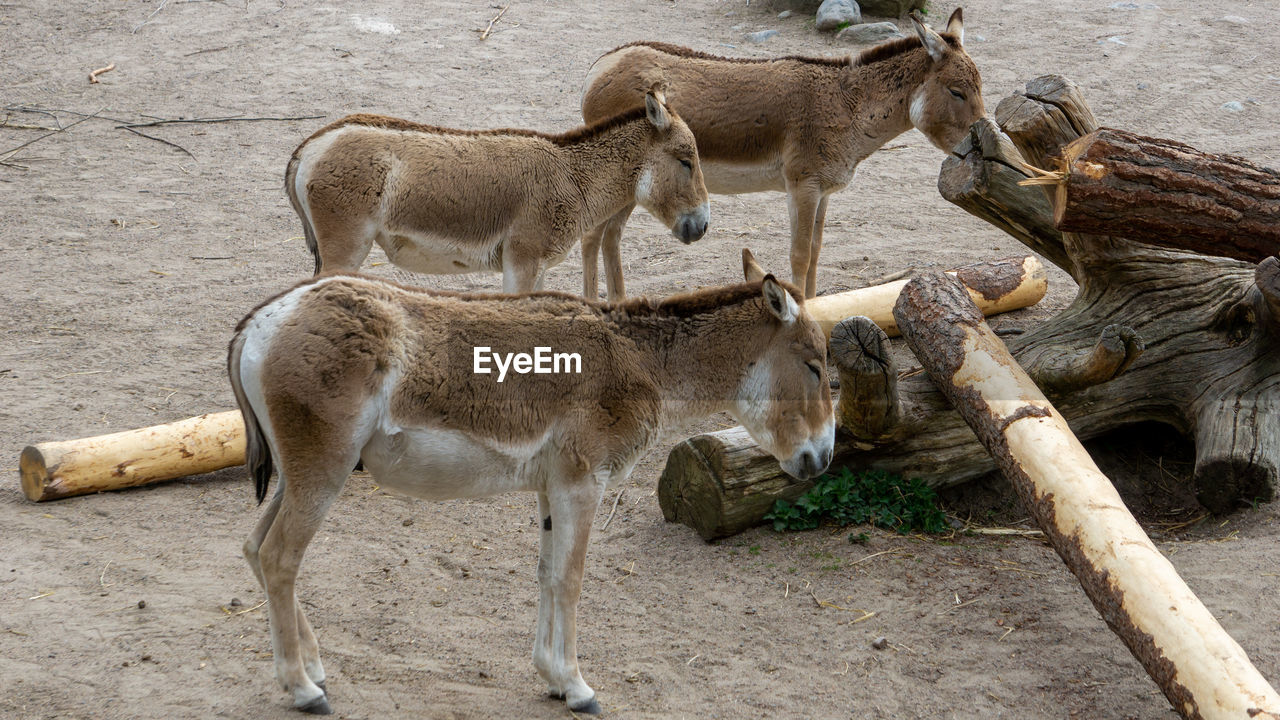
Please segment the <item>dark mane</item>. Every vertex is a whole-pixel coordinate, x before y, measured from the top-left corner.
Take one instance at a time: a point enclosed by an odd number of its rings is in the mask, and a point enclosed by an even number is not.
[[[558,146],[572,145],[595,137],[614,129],[645,117],[646,113],[645,107],[641,105],[605,119],[558,134],[545,133],[529,129],[515,128],[481,129],[460,129],[435,126],[397,118],[373,114],[356,114],[347,116],[321,128],[304,141],[299,147],[328,132],[346,126],[357,125],[382,129],[462,136],[506,136],[539,138]],[[668,108],[668,113],[675,114]]]
[[[862,51],[851,63],[855,66],[864,66],[892,58],[917,48],[922,47],[922,43],[918,35],[913,34],[908,36],[887,41]],[[961,45],[957,37],[948,33],[940,33],[940,35],[952,49],[960,49]]]
[[[784,56],[768,58],[747,58],[719,56],[672,44],[654,41],[638,41],[622,45],[604,54],[608,55],[628,47],[645,46],[669,54],[690,58],[747,64],[754,64],[785,61],[790,61],[823,66],[849,66],[851,62],[850,58],[846,56],[835,58],[800,56]]]
[[[762,281],[749,281],[737,284],[685,292],[661,298],[640,297],[630,298],[617,303],[603,305],[606,310],[625,314],[632,317],[665,317],[686,318],[716,310],[727,305],[733,305],[762,298]],[[804,301],[803,293],[790,283],[774,279],[790,293],[797,303],[802,305]]]

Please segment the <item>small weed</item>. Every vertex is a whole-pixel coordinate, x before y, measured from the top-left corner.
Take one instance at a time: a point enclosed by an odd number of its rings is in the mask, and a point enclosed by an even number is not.
[[[947,528],[945,513],[938,507],[936,493],[918,479],[906,480],[882,471],[869,471],[856,474],[844,469],[837,475],[823,475],[811,490],[793,503],[779,500],[764,519],[772,521],[776,531],[816,529],[824,519],[843,526],[868,523],[904,534],[913,530],[934,533],[944,532]],[[851,535],[850,542],[866,542],[858,539]]]
[[[753,545],[748,548],[749,555],[758,555],[761,553],[761,549],[759,545]]]

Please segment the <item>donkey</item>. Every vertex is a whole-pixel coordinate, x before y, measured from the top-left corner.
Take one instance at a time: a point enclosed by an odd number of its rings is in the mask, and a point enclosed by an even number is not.
[[[440,128],[377,115],[351,115],[322,128],[296,148],[286,168],[285,190],[303,225],[307,244],[315,259],[315,272],[356,272],[376,241],[394,264],[421,273],[503,272],[503,292],[527,292],[541,287],[544,271],[560,262],[585,231],[626,208],[642,205],[668,226],[683,243],[691,243],[706,233],[710,209],[691,131],[657,94],[648,92],[639,106],[557,136],[516,129],[471,131]]]
[[[600,57],[591,67],[583,87],[582,112],[588,122],[636,105],[654,81],[666,83],[666,98],[694,132],[708,191],[721,195],[775,190],[787,192],[790,213],[792,282],[811,298],[817,293],[816,271],[829,195],[851,183],[858,164],[888,141],[915,126],[943,151],[949,151],[984,112],[979,72],[963,48],[962,11],[955,10],[941,35],[927,27],[913,14],[914,35],[875,46],[852,58],[783,57],[762,60],[719,57],[664,43],[642,42],[624,45]],[[633,207],[626,206],[583,238],[584,282],[595,277],[596,249],[602,247],[611,300],[623,296],[618,240]],[[594,297],[595,288],[588,283],[585,294]]]
[[[247,463],[261,504],[273,466],[280,470],[276,492],[243,549],[266,594],[277,679],[301,711],[330,713],[316,638],[293,589],[303,553],[358,458],[381,487],[428,499],[475,497],[513,491],[536,491],[541,530],[538,575],[541,593],[532,662],[552,693],[576,712],[599,712],[599,705],[578,669],[576,645],[576,611],[592,519],[606,487],[624,481],[663,428],[722,411],[732,415],[795,478],[812,478],[824,470],[832,457],[835,426],[826,368],[826,338],[805,309],[802,293],[747,263],[748,283],[653,300],[642,298],[609,304],[551,292],[515,296],[420,291],[369,277],[328,275],[305,282],[261,304],[239,323],[229,350],[229,375],[247,432]],[[482,372],[476,358],[538,348],[579,355],[579,374],[509,373],[504,380]]]

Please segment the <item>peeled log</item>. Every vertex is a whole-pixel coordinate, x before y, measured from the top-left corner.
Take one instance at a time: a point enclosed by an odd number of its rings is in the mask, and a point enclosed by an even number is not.
[[[894,309],[902,334],[936,384],[973,429],[1112,630],[1119,635],[1179,713],[1188,718],[1280,718],[1280,697],[1184,582],[1129,513],[1111,482],[1101,473],[1061,416],[987,325],[958,283],[938,272],[912,280]]]
[[[1187,145],[1170,140],[1146,137],[1125,131],[1103,128],[1077,139],[1061,149],[1060,175],[1053,197],[1055,225],[1060,231],[1123,236],[1130,240],[1256,263],[1280,252],[1280,173],[1235,156],[1203,153]]]
[[[1034,305],[1043,298],[1047,290],[1047,277],[1042,264],[1034,256],[1023,256],[978,263],[952,271],[969,290],[971,296],[985,315],[993,315]],[[858,315],[868,317],[891,337],[899,334],[891,310],[907,280],[902,280],[813,298],[805,301],[805,308],[829,336],[836,324],[848,317]]]
[[[245,439],[241,412],[235,410],[202,415],[168,424],[73,440],[42,443],[25,447],[20,456],[21,485],[26,497],[37,502],[84,494],[132,487],[185,476],[205,473],[244,463]]]

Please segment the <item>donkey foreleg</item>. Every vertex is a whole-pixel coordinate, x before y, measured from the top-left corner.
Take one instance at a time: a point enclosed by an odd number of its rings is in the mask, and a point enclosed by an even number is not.
[[[583,297],[590,300],[597,300],[599,291],[598,272],[599,257],[604,229],[604,223],[588,231],[582,238],[581,245],[583,268]]]
[[[807,285],[811,262],[816,265],[817,257],[812,245],[813,234],[818,208],[822,201],[821,191],[814,185],[807,183],[801,183],[788,180],[787,187],[792,243],[790,257],[792,273],[792,283],[804,292],[806,298],[816,296],[816,287],[810,289]]]
[[[621,258],[620,243],[622,234],[626,224],[634,208],[634,204],[630,204],[606,221],[603,227],[602,246],[607,292],[607,299],[611,302],[617,302],[625,299],[626,295]]]
[[[572,711],[595,714],[601,711],[594,692],[584,681],[578,668],[576,645],[576,608],[582,586],[582,577],[591,523],[600,500],[602,485],[584,478],[575,484],[539,495],[539,512],[543,512],[539,569],[541,596],[538,627],[535,639],[534,663],[552,695],[563,696]]]
[[[823,195],[816,208],[810,243],[810,256],[805,285],[806,298],[815,297],[817,288],[816,275],[820,252],[822,247],[825,218],[828,202],[828,195]]]
[[[541,259],[536,252],[531,252],[510,241],[504,244],[502,260],[503,278],[503,293],[528,293],[534,291],[542,265]]]

